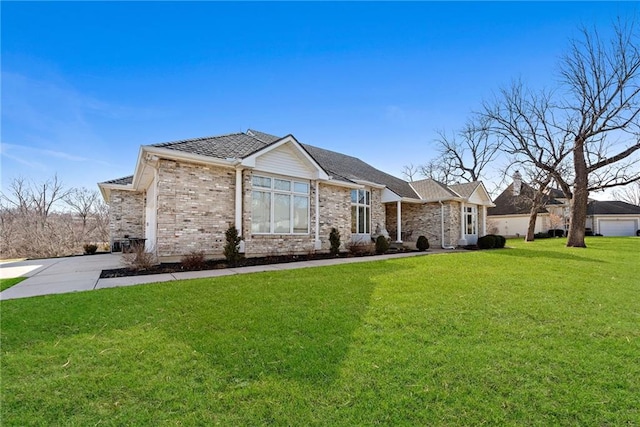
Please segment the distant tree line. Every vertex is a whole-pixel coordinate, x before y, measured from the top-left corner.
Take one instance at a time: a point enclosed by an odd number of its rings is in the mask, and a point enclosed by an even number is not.
[[[15,178],[8,184],[6,193],[0,193],[0,256],[4,258],[61,256],[84,253],[84,245],[95,244],[104,249],[108,249],[109,235],[109,223],[108,206],[103,201],[98,191],[92,191],[86,188],[66,188],[58,178],[56,176],[39,183],[33,182],[21,177]]]

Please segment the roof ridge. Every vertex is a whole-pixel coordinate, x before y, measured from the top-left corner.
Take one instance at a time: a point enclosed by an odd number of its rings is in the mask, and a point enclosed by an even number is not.
[[[159,143],[149,144],[150,146],[161,147],[178,144],[201,141],[226,137],[232,136],[243,135],[247,135],[243,132],[235,132],[226,134],[211,136],[200,137],[184,139],[180,140],[170,141]]]

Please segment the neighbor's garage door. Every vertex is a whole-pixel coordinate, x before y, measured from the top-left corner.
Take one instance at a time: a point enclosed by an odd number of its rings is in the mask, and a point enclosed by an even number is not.
[[[599,230],[600,234],[607,236],[635,236],[637,231],[636,226],[636,220],[600,220],[599,225],[600,225]]]

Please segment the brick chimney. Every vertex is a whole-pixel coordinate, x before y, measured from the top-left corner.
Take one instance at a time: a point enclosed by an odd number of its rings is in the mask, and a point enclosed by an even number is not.
[[[512,177],[513,179],[513,186],[512,188],[513,196],[519,196],[521,191],[522,183],[522,175],[518,172],[520,171],[515,171],[515,172]]]

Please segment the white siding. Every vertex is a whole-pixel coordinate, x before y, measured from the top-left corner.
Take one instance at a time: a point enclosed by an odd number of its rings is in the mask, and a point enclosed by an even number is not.
[[[515,235],[526,236],[529,219],[529,215],[520,215],[518,216],[491,216],[487,218],[487,230],[488,234],[493,226],[498,228],[497,234],[505,236],[517,236]],[[546,232],[548,229],[548,214],[538,214],[536,222],[535,233]]]
[[[292,148],[289,144],[285,144],[256,158],[256,163],[255,170],[294,177],[310,179],[315,179],[315,170],[305,161],[298,155],[297,151]]]

